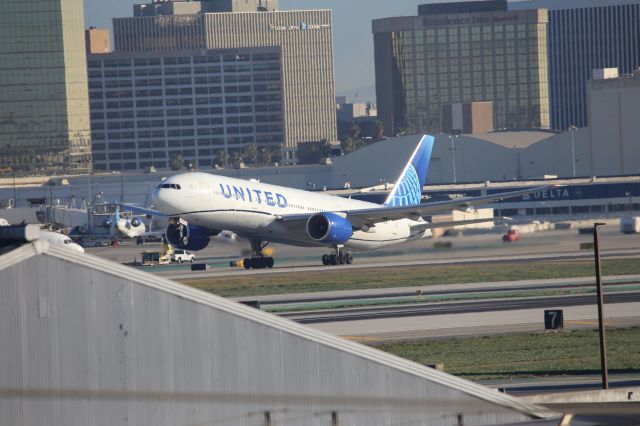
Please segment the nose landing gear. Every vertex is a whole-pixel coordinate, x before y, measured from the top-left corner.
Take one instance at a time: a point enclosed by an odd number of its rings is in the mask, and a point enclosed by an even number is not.
[[[326,254],[322,256],[322,261],[323,265],[332,265],[353,264],[353,257],[350,251],[346,251],[341,247],[336,247],[335,251],[334,253]]]

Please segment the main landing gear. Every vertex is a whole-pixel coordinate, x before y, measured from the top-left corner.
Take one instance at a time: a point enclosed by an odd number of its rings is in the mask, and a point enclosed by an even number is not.
[[[272,268],[274,265],[274,259],[271,257],[265,256],[262,252],[265,247],[270,243],[257,240],[250,240],[251,246],[254,254],[249,258],[245,258],[243,261],[243,265],[245,269],[259,269]]]
[[[322,261],[323,265],[330,265],[353,264],[353,257],[351,252],[345,250],[340,247],[336,247],[335,252],[330,254],[326,254],[322,256]]]

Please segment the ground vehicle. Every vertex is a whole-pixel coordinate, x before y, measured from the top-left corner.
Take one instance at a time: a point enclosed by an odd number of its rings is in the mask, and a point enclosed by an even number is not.
[[[185,250],[179,249],[175,249],[170,259],[174,262],[180,263],[187,262],[193,263],[195,260],[195,255]]]
[[[620,232],[627,234],[640,233],[640,216],[623,216],[620,221]]]
[[[516,229],[511,229],[507,231],[507,233],[502,236],[502,241],[505,242],[515,242],[519,240],[519,234]]]
[[[165,261],[161,261],[160,251],[154,250],[148,250],[141,253],[141,264],[144,266],[148,266],[158,264],[169,263]]]
[[[142,261],[141,262],[143,266],[146,266],[158,264],[166,264],[170,263],[173,259],[173,248],[169,244],[163,243],[160,250],[147,250],[141,253],[142,257]]]

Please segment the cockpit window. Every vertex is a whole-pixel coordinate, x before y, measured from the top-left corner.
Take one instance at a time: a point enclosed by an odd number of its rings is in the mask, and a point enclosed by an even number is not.
[[[159,188],[167,188],[179,190],[181,189],[181,186],[178,184],[162,184],[157,187]]]

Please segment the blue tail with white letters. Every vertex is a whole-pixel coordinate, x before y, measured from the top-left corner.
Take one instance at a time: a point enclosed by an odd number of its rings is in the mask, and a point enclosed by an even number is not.
[[[430,135],[424,135],[414,151],[411,157],[384,203],[385,206],[393,207],[402,206],[407,206],[420,204],[422,191],[427,176],[428,168],[434,141],[434,137]]]

